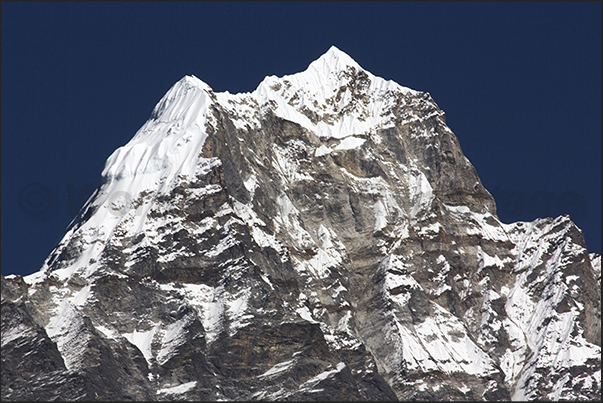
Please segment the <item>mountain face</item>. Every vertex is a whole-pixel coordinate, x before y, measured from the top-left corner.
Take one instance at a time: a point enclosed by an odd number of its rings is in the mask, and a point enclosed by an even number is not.
[[[283,77],[267,76],[253,93],[216,93],[196,77],[186,76],[166,93],[135,137],[108,158],[100,184],[37,274],[2,277],[2,400],[132,400],[448,400],[601,399],[601,257],[587,252],[582,233],[568,216],[505,224],[497,219],[495,203],[445,123],[445,115],[427,93],[415,91],[372,75],[334,46],[303,72]]]

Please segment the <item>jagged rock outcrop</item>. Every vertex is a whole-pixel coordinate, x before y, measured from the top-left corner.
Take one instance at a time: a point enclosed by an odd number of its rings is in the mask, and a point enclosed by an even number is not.
[[[252,94],[215,93],[198,78],[187,76],[171,88],[133,139],[110,156],[102,174],[103,181],[37,274],[2,277],[2,399],[167,400],[179,399],[228,400],[420,400],[601,399],[600,255],[588,254],[581,232],[567,216],[504,225],[497,217],[495,203],[445,122],[445,114],[428,95],[372,75],[334,46],[303,72],[280,78],[268,76]]]

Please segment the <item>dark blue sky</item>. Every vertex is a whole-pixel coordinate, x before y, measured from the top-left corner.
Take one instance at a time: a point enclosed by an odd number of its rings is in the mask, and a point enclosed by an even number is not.
[[[447,121],[486,187],[495,196],[501,221],[506,222],[569,214],[584,232],[589,251],[601,252],[601,2],[464,2],[294,2],[238,3],[216,2],[1,2],[1,274],[26,274],[36,271],[96,186],[106,158],[118,147],[129,141],[167,90],[185,74],[194,74],[217,91],[252,91],[265,76],[298,73],[334,44],[372,73],[411,88],[429,92],[447,115]]]

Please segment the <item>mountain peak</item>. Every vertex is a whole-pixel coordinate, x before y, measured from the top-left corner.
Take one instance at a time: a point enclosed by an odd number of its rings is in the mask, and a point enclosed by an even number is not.
[[[309,64],[308,68],[301,72],[281,77],[271,76],[266,77],[254,92],[254,96],[260,105],[274,105],[273,111],[276,115],[294,122],[311,131],[316,132],[319,137],[328,137],[342,138],[354,134],[367,133],[376,128],[392,127],[396,118],[393,107],[398,102],[395,94],[417,96],[418,92],[377,76],[365,70],[353,59],[335,46],[331,46],[328,51]]]
[[[359,64],[347,54],[333,45],[328,50],[328,51],[310,64],[308,69],[314,68],[324,72],[336,72],[345,71],[348,67],[352,67],[362,71],[362,69]]]
[[[190,74],[192,75],[185,75],[182,79],[178,81],[175,85],[185,85],[197,87],[200,89],[207,91],[213,91],[209,85],[194,75]]]

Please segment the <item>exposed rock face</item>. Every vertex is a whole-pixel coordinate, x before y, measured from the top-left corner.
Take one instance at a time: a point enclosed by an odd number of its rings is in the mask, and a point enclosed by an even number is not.
[[[168,92],[133,139],[108,159],[101,184],[38,273],[26,277],[2,277],[2,399],[269,400],[420,400],[601,399],[600,255],[588,254],[581,232],[568,216],[509,224],[499,222],[493,197],[485,189],[431,96],[371,75],[334,47],[303,72],[281,78],[267,77],[252,94],[215,93],[196,77],[185,77]]]

